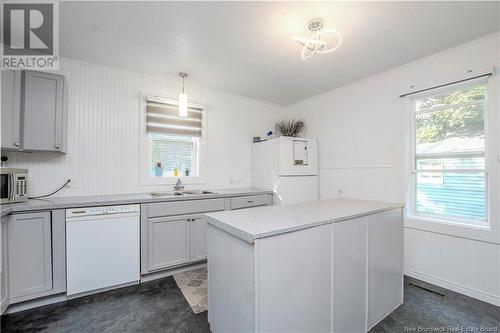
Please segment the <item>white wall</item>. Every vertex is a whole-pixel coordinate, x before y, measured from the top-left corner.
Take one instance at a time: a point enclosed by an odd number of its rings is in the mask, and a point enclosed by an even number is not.
[[[28,168],[30,175],[30,194],[34,195],[48,192],[63,184],[67,178],[73,178],[75,187],[61,191],[58,195],[65,196],[147,192],[153,190],[169,190],[172,186],[144,186],[140,184],[139,156],[141,97],[142,93],[161,95],[175,98],[180,88],[180,82],[157,79],[138,74],[66,59],[62,59],[59,72],[65,76],[69,91],[68,151],[66,155],[51,153],[19,153],[7,152],[10,166]],[[199,102],[205,106],[206,129],[203,140],[200,170],[206,183],[205,188],[250,187],[251,146],[252,136],[264,135],[283,114],[283,107],[259,101],[211,90],[186,86],[191,101]]]
[[[293,105],[287,109],[297,117],[305,119],[308,129],[307,136],[319,138],[320,198],[336,198],[341,190],[344,197],[405,202],[405,160],[408,117],[406,101],[398,96],[409,89],[410,84],[434,81],[464,73],[467,69],[488,66],[492,67],[500,65],[500,34],[495,34],[363,80],[313,97]],[[498,243],[499,235],[495,234],[492,243],[478,240],[462,230],[459,237],[451,236],[447,232],[435,233],[418,227],[410,229],[407,224],[405,231],[405,269],[407,274],[496,304],[500,304],[500,247]],[[499,217],[496,213],[491,222],[498,227]],[[494,84],[498,86],[498,77],[493,77]],[[500,182],[492,185],[499,188]],[[498,130],[496,122],[494,127]]]

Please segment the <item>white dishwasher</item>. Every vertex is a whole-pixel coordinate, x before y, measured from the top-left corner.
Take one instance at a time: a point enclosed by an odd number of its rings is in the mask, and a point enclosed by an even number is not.
[[[67,295],[71,297],[90,293],[136,282],[140,280],[140,233],[139,229],[140,213],[140,205],[122,205],[118,206],[107,206],[66,209],[66,241],[67,275]]]

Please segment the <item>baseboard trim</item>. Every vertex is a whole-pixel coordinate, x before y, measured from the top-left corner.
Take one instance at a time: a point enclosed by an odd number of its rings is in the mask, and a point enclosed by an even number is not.
[[[38,307],[66,301],[69,300],[65,294],[60,294],[58,295],[48,296],[38,299],[30,300],[18,303],[12,304],[9,305],[5,314],[10,314]]]
[[[117,285],[110,287],[102,288],[89,291],[70,295],[66,295],[68,299],[74,299],[78,298],[92,295],[97,294],[104,292],[123,288],[139,284],[139,280],[135,281],[134,281]]]
[[[492,304],[496,306],[500,306],[500,297],[471,288],[439,278],[407,268],[404,269],[404,274],[413,278],[447,289],[482,301]]]

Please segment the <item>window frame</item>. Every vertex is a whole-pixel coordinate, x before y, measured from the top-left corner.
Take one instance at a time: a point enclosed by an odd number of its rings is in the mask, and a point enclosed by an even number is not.
[[[405,215],[405,226],[411,228],[446,234],[461,237],[493,242],[498,244],[500,240],[500,231],[498,227],[498,208],[491,205],[498,200],[498,189],[499,185],[496,158],[498,154],[499,138],[497,133],[499,119],[496,110],[499,104],[498,99],[499,95],[495,93],[496,81],[490,77],[483,77],[449,85],[413,95],[407,97],[407,107],[409,116],[408,139],[407,179],[406,184],[407,189]],[[416,100],[423,97],[470,87],[479,84],[486,84],[486,94],[484,102],[484,126],[485,148],[484,152],[485,162],[485,196],[486,216],[485,223],[478,223],[478,220],[464,219],[439,215],[416,213],[416,184],[417,179],[416,170],[416,126],[415,122]]]
[[[153,93],[148,93],[142,92],[140,100],[139,125],[139,186],[143,187],[156,188],[167,191],[171,188],[157,187],[161,185],[175,185],[178,179],[182,180],[183,184],[188,185],[206,185],[207,181],[204,175],[204,170],[203,165],[206,142],[206,125],[208,116],[206,108],[202,107],[203,111],[202,126],[202,136],[198,138],[198,142],[196,149],[197,153],[196,159],[197,175],[188,177],[181,175],[177,177],[172,176],[156,177],[150,177],[151,146],[150,141],[150,133],[146,131],[146,109],[148,97],[157,97],[163,100],[168,100],[175,102],[174,98]],[[189,103],[190,106],[201,107],[201,104]]]
[[[183,170],[179,170],[182,177],[189,178],[193,178],[198,177],[199,167],[199,144],[200,138],[198,137],[183,136],[179,135],[174,136],[182,137],[191,138],[193,146],[192,149],[192,154],[191,169],[192,175],[188,176],[187,177],[183,175]],[[152,147],[154,139],[152,138],[152,134],[157,134],[149,131],[148,136],[149,144],[148,151],[149,161],[152,161]],[[172,140],[162,140],[160,141],[170,142],[174,143],[180,141]],[[169,177],[178,178],[180,177],[168,176],[164,176],[155,178],[167,178]],[[161,135],[162,133],[156,133]],[[188,142],[187,140],[184,142]]]

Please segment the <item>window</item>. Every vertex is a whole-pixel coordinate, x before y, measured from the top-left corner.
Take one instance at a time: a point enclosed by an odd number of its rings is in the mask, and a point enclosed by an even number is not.
[[[419,95],[412,99],[413,139],[413,158],[412,197],[409,205],[412,215],[428,217],[454,222],[481,225],[487,224],[487,194],[485,160],[485,119],[486,81],[472,81],[465,85],[456,85],[434,90],[424,95]]]
[[[177,101],[153,96],[148,96],[146,100],[145,125],[148,145],[148,152],[147,157],[143,155],[141,163],[144,177],[150,180],[140,181],[147,184],[163,183],[169,179],[160,180],[161,178],[174,177],[199,177],[199,163],[200,139],[202,132],[202,107],[193,105],[188,105],[188,115],[184,117],[179,116]]]
[[[150,133],[151,158],[150,159],[151,165],[150,176],[177,176],[191,176],[197,176],[197,161],[198,137],[179,136],[157,133]],[[158,169],[160,164],[160,170]]]
[[[417,174],[418,180],[417,178],[418,183],[423,184],[443,184],[443,160],[435,160],[430,159],[430,160],[418,160],[417,170],[422,170]]]

